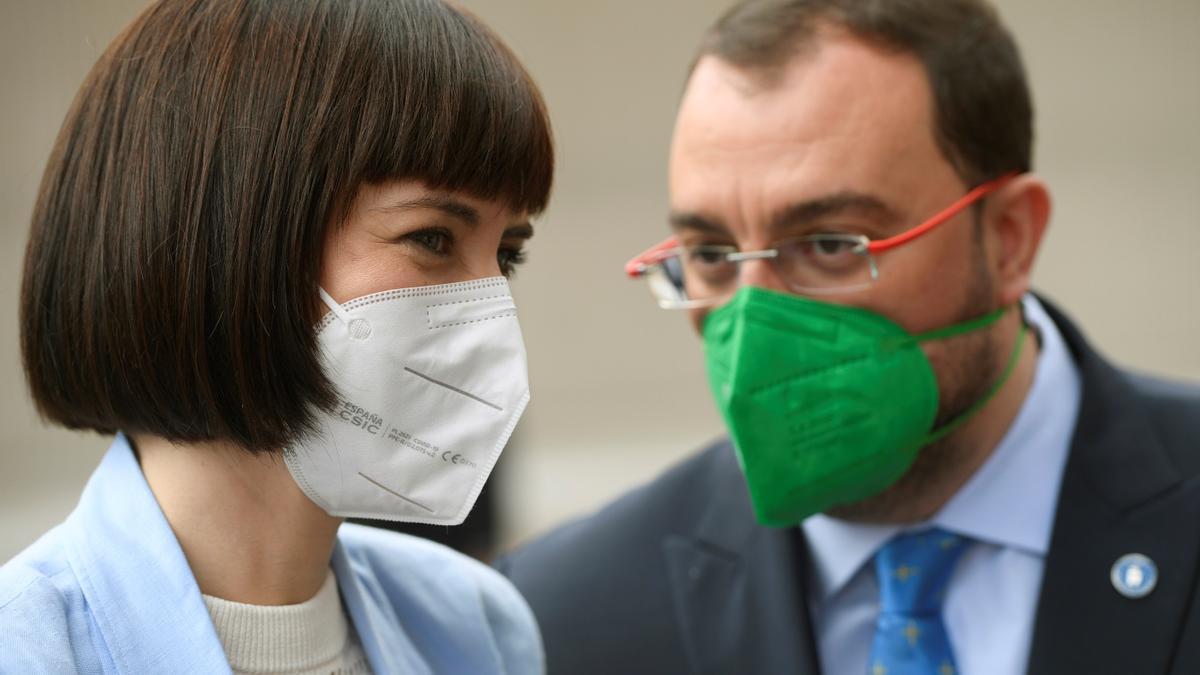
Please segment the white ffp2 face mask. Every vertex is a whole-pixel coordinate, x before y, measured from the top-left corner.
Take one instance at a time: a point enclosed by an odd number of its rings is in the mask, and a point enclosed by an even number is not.
[[[341,398],[335,410],[318,412],[318,432],[307,435],[283,454],[290,472],[307,496],[331,515],[446,525],[458,525],[466,518],[529,400],[526,353],[508,282],[501,277],[463,283],[395,290],[359,298],[340,306],[322,290],[322,298],[332,311],[316,326],[326,372]]]

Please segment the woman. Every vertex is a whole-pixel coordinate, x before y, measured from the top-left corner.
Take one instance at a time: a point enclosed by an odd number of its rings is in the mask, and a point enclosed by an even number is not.
[[[540,95],[513,55],[475,18],[439,0],[163,0],[150,7],[113,43],[86,80],[59,136],[35,209],[22,290],[22,352],[32,395],[44,418],[63,426],[117,435],[70,518],[0,570],[0,672],[525,673],[543,670],[540,640],[529,609],[508,583],[481,565],[431,543],[341,523],[349,515],[452,525],[463,520],[528,399],[523,347],[507,282],[548,196],[554,166],[549,124]]]

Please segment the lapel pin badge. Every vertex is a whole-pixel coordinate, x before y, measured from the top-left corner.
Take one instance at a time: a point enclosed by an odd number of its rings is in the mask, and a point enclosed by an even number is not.
[[[1158,580],[1158,570],[1154,561],[1142,554],[1129,554],[1118,559],[1111,569],[1110,578],[1114,587],[1122,596],[1132,599],[1140,599],[1149,595],[1156,588]]]

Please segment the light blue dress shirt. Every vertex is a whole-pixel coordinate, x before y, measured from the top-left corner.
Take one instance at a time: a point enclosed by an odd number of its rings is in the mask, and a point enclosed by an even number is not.
[[[230,673],[229,665],[186,559],[145,480],[127,440],[119,435],[85,488],[78,506],[68,519],[0,569],[0,673],[27,675],[62,673],[149,675],[160,673]],[[541,639],[530,608],[508,581],[489,568],[432,542],[360,526],[342,525],[331,563],[345,607],[376,675],[438,673],[525,674],[545,671]]]
[[[868,563],[883,544],[901,531],[939,527],[975,540],[952,574],[942,611],[961,675],[1013,675],[1025,672],[1031,643],[1038,595],[1062,478],[1079,410],[1082,389],[1078,371],[1056,326],[1036,299],[1030,296],[1023,300],[1026,319],[1041,335],[1041,349],[1032,387],[1013,424],[988,460],[930,522],[904,528],[847,523],[819,514],[802,523],[813,561],[810,603],[823,672],[827,675],[863,675],[868,672],[868,661],[879,608],[879,586],[874,566]]]

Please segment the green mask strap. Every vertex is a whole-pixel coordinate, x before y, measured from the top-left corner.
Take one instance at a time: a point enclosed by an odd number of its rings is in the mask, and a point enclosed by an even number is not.
[[[1022,320],[1017,341],[1002,375],[983,397],[958,417],[932,433],[925,441],[925,446],[934,443],[944,438],[958,429],[982,410],[998,393],[1014,372],[1022,354],[1028,329]],[[959,335],[988,326],[996,321],[1009,309],[1003,308],[976,320],[918,336],[919,341],[938,339]]]
[[[940,340],[965,334],[986,328],[998,321],[1012,306],[1006,306],[998,309],[990,313],[964,323],[953,325],[918,335],[914,339],[918,342],[924,342]]]

